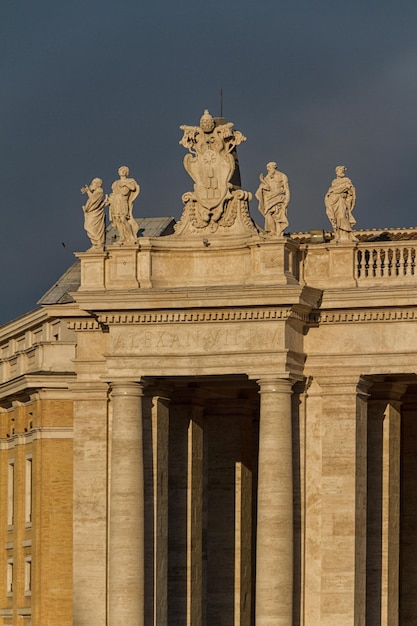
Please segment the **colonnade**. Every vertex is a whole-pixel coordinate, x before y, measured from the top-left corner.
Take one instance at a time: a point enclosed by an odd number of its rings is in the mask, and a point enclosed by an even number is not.
[[[261,395],[258,475],[256,592],[257,596],[256,613],[256,626],[290,626],[292,622],[293,547],[292,498],[291,382],[287,379],[270,377],[259,380],[259,390]],[[144,623],[144,519],[145,513],[143,475],[142,414],[143,383],[134,381],[111,382],[112,410],[109,524],[108,575],[109,623],[114,626],[130,623],[139,626]],[[201,417],[201,407],[195,404],[188,430],[187,576],[187,626],[199,626],[203,623],[202,590],[202,475],[203,451]],[[154,593],[163,597],[155,599],[154,620],[160,626],[167,624],[167,616],[160,613],[163,606],[166,612],[166,588],[159,575],[154,573]],[[155,567],[163,568],[166,577],[167,550],[161,546],[165,538],[156,536],[155,553]],[[154,482],[160,483],[162,475],[166,477],[166,466],[162,472],[154,465]],[[161,501],[154,488],[155,508],[162,507],[166,518],[167,508]],[[250,625],[250,611],[245,610],[241,622]],[[245,588],[245,603],[250,605],[250,588]],[[168,445],[166,435],[159,445]],[[157,513],[155,518],[166,524],[161,517]],[[154,530],[158,534],[158,523]]]
[[[250,475],[251,416],[243,399],[233,398],[228,418],[241,425],[240,436],[248,440],[236,443],[241,453],[227,488],[234,489],[234,535],[226,540],[233,543],[234,556],[224,555],[225,568],[234,570],[233,626],[311,626],[335,623],[352,626],[367,624],[397,626],[399,605],[399,508],[401,399],[406,386],[381,384],[359,377],[326,377],[307,385],[294,385],[288,377],[264,376],[256,380],[260,399],[256,479]],[[125,624],[167,626],[173,618],[168,615],[170,594],[175,598],[180,588],[184,597],[177,602],[177,616],[185,616],[186,626],[204,626],[209,623],[207,616],[207,566],[204,541],[207,491],[207,428],[221,428],[228,409],[220,403],[219,414],[203,420],[207,407],[201,389],[181,390],[183,404],[176,403],[171,425],[170,391],[152,390],[152,408],[144,408],[150,392],[145,381],[121,380],[110,382],[110,425],[108,434],[107,579],[107,624],[121,626]],[[177,496],[181,499],[183,528],[171,529],[168,508],[177,505]],[[169,579],[169,560],[177,562],[181,549],[184,553],[182,580]],[[226,432],[213,453],[227,455],[234,438]],[[145,525],[148,508],[152,508],[152,545],[145,545]],[[144,485],[144,466],[151,447],[151,487]],[[177,428],[182,447],[171,449],[172,427]],[[177,476],[171,476],[168,456],[178,455]],[[294,390],[297,396],[301,389],[299,416],[291,399]],[[147,583],[145,569],[152,560],[152,581]],[[293,441],[295,419],[298,423],[300,441]],[[215,536],[221,531],[221,522],[214,517]],[[292,484],[299,462],[300,484]],[[144,443],[144,409],[149,430]],[[409,424],[414,424],[414,404],[409,413]],[[211,562],[209,577],[219,564]],[[219,513],[231,519],[229,509]],[[294,501],[298,515],[294,524]],[[250,562],[256,554],[256,568]],[[177,552],[171,555],[172,541]]]

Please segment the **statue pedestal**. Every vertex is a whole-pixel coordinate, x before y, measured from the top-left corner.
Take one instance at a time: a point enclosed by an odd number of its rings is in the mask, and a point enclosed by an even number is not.
[[[109,290],[116,291],[139,289],[159,289],[229,287],[239,285],[255,286],[298,284],[298,244],[290,239],[268,237],[256,234],[250,237],[228,237],[180,238],[174,235],[154,238],[140,238],[138,246],[113,246],[104,254],[79,253],[75,255],[81,259],[82,277],[80,292]]]

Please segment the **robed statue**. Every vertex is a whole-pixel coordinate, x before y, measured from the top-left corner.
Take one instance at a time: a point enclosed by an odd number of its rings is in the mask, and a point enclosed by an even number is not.
[[[129,177],[130,172],[128,166],[123,166],[118,169],[119,179],[112,184],[112,193],[106,197],[105,205],[109,205],[109,214],[110,220],[113,226],[117,231],[119,235],[118,244],[132,244],[136,243],[139,226],[133,215],[133,203],[138,196],[140,191],[139,185],[135,179]]]
[[[346,175],[346,166],[337,166],[335,170],[336,177],[332,182],[324,198],[326,213],[332,225],[334,232],[334,239],[336,243],[352,241],[358,241],[354,235],[353,230],[356,221],[352,214],[353,209],[356,201],[356,191],[351,181]]]
[[[105,242],[105,226],[104,195],[102,179],[98,178],[94,178],[89,185],[85,185],[80,191],[88,196],[86,203],[82,206],[84,213],[84,227],[92,244],[91,250],[103,250]]]
[[[290,199],[290,193],[287,175],[278,171],[276,162],[270,162],[266,164],[267,171],[267,175],[260,174],[260,184],[255,195],[259,203],[259,210],[265,219],[265,231],[270,234],[282,237],[289,223],[287,216],[287,209]]]

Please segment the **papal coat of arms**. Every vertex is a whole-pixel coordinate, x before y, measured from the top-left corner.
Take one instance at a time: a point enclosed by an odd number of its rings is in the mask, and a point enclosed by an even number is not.
[[[184,134],[180,142],[189,152],[184,159],[184,167],[194,182],[194,191],[183,194],[184,210],[181,220],[176,227],[176,234],[199,234],[221,232],[225,234],[237,234],[250,231],[257,232],[256,227],[252,221],[249,213],[248,202],[251,198],[251,194],[240,189],[240,181],[236,181],[237,161],[236,146],[247,140],[242,133],[233,129],[233,123],[219,123],[206,109],[200,121],[200,126],[180,126]]]

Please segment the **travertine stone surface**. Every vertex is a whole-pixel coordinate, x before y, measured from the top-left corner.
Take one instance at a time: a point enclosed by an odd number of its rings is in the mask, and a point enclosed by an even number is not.
[[[158,394],[152,398],[152,445],[153,467],[153,540],[154,547],[153,562],[153,620],[154,626],[168,626],[168,509],[169,445],[169,398]]]
[[[187,507],[187,609],[186,622],[187,626],[198,626],[202,624],[203,614],[203,479],[204,445],[204,429],[201,405],[194,404],[188,428]]]
[[[108,386],[103,381],[79,383],[71,388],[74,399],[74,472],[73,478],[74,499],[73,539],[74,543],[73,562],[74,573],[73,602],[74,624],[100,626],[105,623],[107,608],[107,491],[107,406]]]
[[[261,396],[260,417],[258,476],[258,501],[256,555],[256,626],[292,626],[293,622],[293,493],[291,405],[292,382],[285,378],[265,377],[258,381]]]
[[[287,216],[287,209],[290,199],[290,191],[287,176],[278,170],[276,162],[270,162],[266,164],[267,172],[265,177],[262,173],[260,176],[261,183],[255,195],[259,202],[258,210],[265,219],[265,231],[276,236],[282,237],[289,223]]]
[[[369,384],[361,379],[339,377],[322,377],[307,401],[307,411],[311,402],[313,413],[320,422],[320,455],[317,459],[319,466],[313,458],[310,464],[318,470],[319,489],[309,482],[314,491],[306,490],[306,525],[310,530],[306,545],[306,571],[305,586],[320,593],[319,599],[309,593],[306,597],[306,615],[311,615],[311,624],[350,626],[365,626],[366,612],[366,548],[367,422],[367,405]],[[311,577],[319,574],[320,582]]]
[[[417,444],[417,395],[414,388],[402,405],[401,473],[401,491],[400,552],[401,556],[400,567],[400,596],[399,600],[401,621],[401,626],[412,626],[416,622],[417,610],[417,596],[416,592],[417,578],[417,527],[416,523],[417,513],[417,502],[416,498],[417,486],[417,456],[415,452]]]
[[[144,501],[143,462],[142,405],[143,386],[139,383],[127,380],[111,381],[112,404],[113,412],[112,416],[110,493],[109,514],[109,625],[114,626],[124,626],[130,623],[140,626],[144,624]]]

